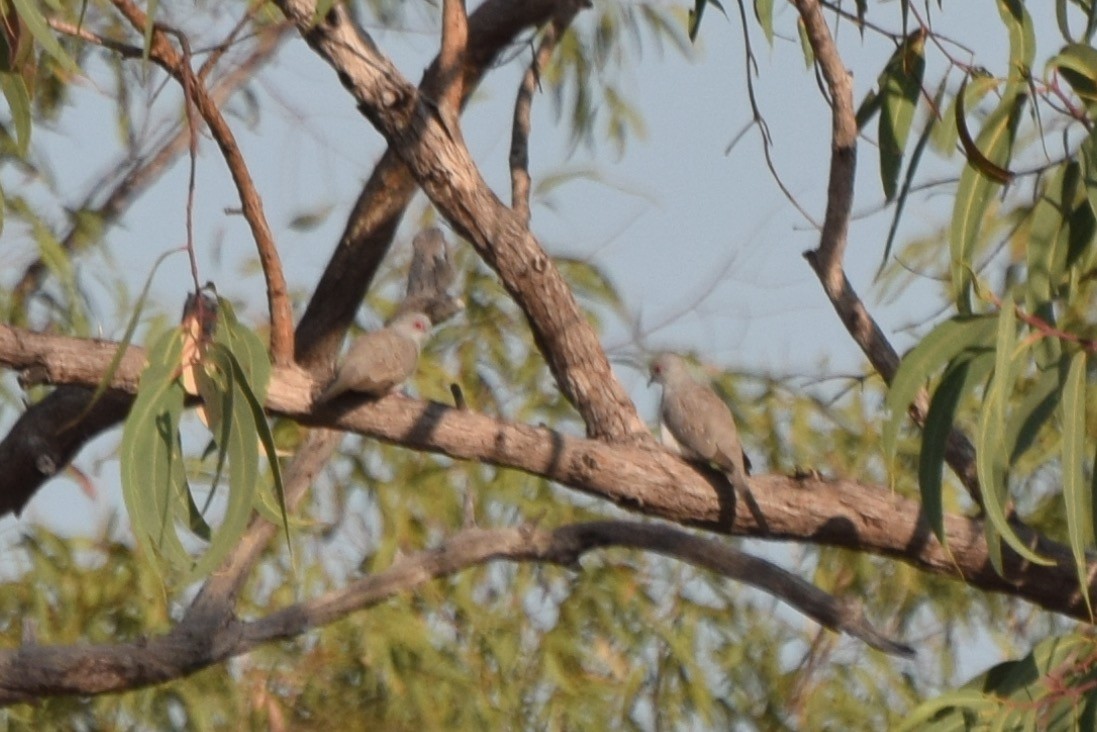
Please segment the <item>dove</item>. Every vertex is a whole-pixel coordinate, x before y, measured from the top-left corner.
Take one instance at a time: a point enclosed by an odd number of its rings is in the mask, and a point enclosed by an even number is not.
[[[448,245],[441,230],[436,227],[431,227],[420,232],[413,239],[413,258],[410,266],[406,296],[410,299],[425,294],[436,297],[446,295],[449,287],[456,281],[456,272],[453,266]]]
[[[651,362],[649,383],[660,383],[663,388],[660,410],[661,420],[677,442],[684,458],[713,463],[726,473],[731,483],[737,490],[748,491],[747,478],[749,463],[741,447],[737,429],[731,411],[710,386],[699,382],[692,376],[684,359],[672,353],[661,353]]]
[[[421,347],[431,328],[431,321],[425,314],[418,312],[407,312],[398,316],[382,329],[366,333],[356,339],[348,351],[334,379],[316,400],[315,404],[322,404],[345,392],[350,391],[376,396],[384,395],[407,380],[415,371]]]
[[[450,295],[449,288],[456,282],[457,276],[450,249],[441,230],[435,226],[419,232],[414,238],[412,244],[413,253],[408,275],[406,296],[397,312],[418,311],[426,313],[435,324],[449,319],[466,306],[460,298]]]

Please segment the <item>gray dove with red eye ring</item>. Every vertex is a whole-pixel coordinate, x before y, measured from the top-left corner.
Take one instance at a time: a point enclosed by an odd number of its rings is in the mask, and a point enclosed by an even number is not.
[[[334,379],[315,401],[318,406],[348,391],[375,396],[381,396],[400,386],[415,372],[421,348],[431,329],[431,321],[425,314],[418,312],[407,312],[398,316],[382,329],[366,333],[356,339],[348,351]]]
[[[708,384],[701,383],[693,377],[685,360],[673,353],[660,353],[651,362],[649,383],[659,383],[663,388],[660,409],[661,420],[677,442],[684,458],[712,463],[726,473],[733,486],[738,490],[745,491],[749,489],[747,482],[749,463],[742,449],[735,423],[730,409]]]

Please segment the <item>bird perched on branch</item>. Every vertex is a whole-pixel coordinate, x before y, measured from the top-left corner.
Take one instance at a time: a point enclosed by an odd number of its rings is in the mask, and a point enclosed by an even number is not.
[[[422,312],[406,312],[399,315],[382,329],[366,333],[356,339],[344,358],[335,378],[315,401],[318,406],[347,391],[357,392],[373,396],[381,396],[404,383],[415,371],[421,347],[431,329],[431,320]]]
[[[730,409],[708,384],[697,381],[690,372],[685,360],[673,353],[661,353],[651,362],[649,383],[660,383],[663,388],[660,410],[661,420],[677,442],[684,458],[713,463],[725,472],[736,490],[749,491],[747,480],[749,461],[742,449],[735,423]]]
[[[435,226],[419,232],[412,241],[413,252],[409,270],[406,297],[397,312],[418,311],[426,313],[435,324],[448,319],[464,308],[465,304],[460,298],[450,295],[449,288],[456,282],[457,274],[451,251],[442,231]]]

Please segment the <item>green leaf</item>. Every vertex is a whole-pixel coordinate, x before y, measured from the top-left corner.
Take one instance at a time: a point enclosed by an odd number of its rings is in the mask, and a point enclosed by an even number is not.
[[[1009,176],[1009,171],[1001,167],[1009,159],[1019,120],[1027,98],[1026,87],[1021,84],[1008,87],[998,107],[988,116],[976,141],[972,142],[966,133],[963,104],[964,87],[957,96],[956,120],[962,142],[968,155],[957,191],[950,228],[950,240],[953,289],[958,308],[963,313],[971,312],[970,300],[972,260],[983,224],[984,216],[995,189],[1002,181],[1001,175],[995,176],[995,170]]]
[[[916,172],[925,149],[938,122],[932,114],[927,117],[926,123],[913,151],[896,203],[895,209],[889,229],[881,262],[876,274],[876,278],[880,277],[886,267],[894,242],[909,193],[914,182]],[[933,109],[939,108],[946,89],[946,79],[942,79],[934,98]]]
[[[876,89],[870,89],[856,112],[855,117],[858,130],[863,131],[867,125],[880,111],[882,107],[883,97]]]
[[[991,345],[995,330],[995,319],[984,316],[961,316],[943,322],[927,335],[917,346],[904,356],[890,386],[884,408],[889,414],[883,428],[882,441],[884,452],[889,461],[894,458],[899,427],[905,418],[908,407],[923,384],[943,366],[965,350],[982,348]]]
[[[1006,407],[1014,385],[1014,365],[1018,359],[1014,352],[1016,341],[1016,316],[1012,296],[1008,296],[1002,303],[998,319],[995,371],[987,391],[976,435],[976,468],[982,490],[983,502],[989,526],[996,533],[987,535],[987,543],[1001,539],[1022,557],[1040,565],[1048,566],[1055,563],[1039,555],[1027,547],[1014,530],[1006,516],[1006,506],[1009,496],[1007,477],[1009,448],[1005,443]],[[1001,574],[1002,569],[1000,560],[995,563],[995,569]]]
[[[8,104],[15,132],[17,151],[20,156],[25,156],[28,151],[32,127],[31,110],[31,98],[25,81],[21,74],[10,72],[0,72],[0,88]]]
[[[935,149],[944,157],[950,157],[955,151],[958,141],[958,130],[956,122],[956,107],[962,103],[966,109],[972,109],[979,105],[986,96],[997,89],[999,81],[989,74],[973,72],[964,88],[964,93],[953,96],[946,111],[940,117],[931,136],[931,141]],[[948,76],[942,78],[942,85],[948,82]]]
[[[214,342],[223,344],[235,357],[239,363],[248,383],[260,402],[264,401],[272,370],[266,347],[260,338],[250,329],[240,324],[229,301],[218,297],[218,326],[214,334]]]
[[[801,17],[797,16],[797,27],[806,68],[811,69],[814,64],[814,51],[807,33],[806,27]]]
[[[997,708],[1001,702],[993,696],[982,692],[966,689],[943,694],[926,702],[914,709],[898,728],[897,732],[910,732],[915,730],[938,729],[927,726],[932,722],[939,721],[938,716],[946,712],[954,712],[960,710],[968,710],[976,714],[989,712]],[[965,724],[959,729],[967,729]]]
[[[190,580],[206,575],[218,565],[242,536],[250,517],[258,482],[258,442],[256,438],[256,425],[246,399],[239,390],[232,362],[232,354],[223,345],[215,343],[209,346],[205,360],[228,377],[226,383],[233,394],[227,404],[231,410],[223,418],[231,421],[231,428],[227,430],[227,441],[225,448],[228,458],[229,490],[222,522],[213,535],[209,546],[192,570]]]
[[[1063,78],[1069,83],[1074,92],[1092,113],[1097,105],[1097,50],[1087,44],[1071,43],[1064,47],[1059,53],[1048,60],[1047,67],[1058,71]]]
[[[1031,67],[1035,56],[1036,46],[1034,29],[1031,18],[1027,12],[1022,0],[998,0],[999,13],[1008,30],[1010,45],[1010,82],[1028,83]]]
[[[717,0],[694,0],[694,8],[689,11],[688,28],[688,36],[691,41],[695,42],[702,16],[707,5],[711,4],[719,9],[726,17],[727,14],[721,3]]]
[[[178,538],[169,508],[178,474],[173,465],[176,454],[178,427],[182,412],[185,395],[178,378],[183,339],[181,330],[177,328],[164,334],[149,351],[149,364],[143,373],[135,402],[124,424],[120,453],[121,477],[123,496],[137,541],[153,556],[155,548],[173,565],[182,566],[189,562],[189,557]]]
[[[1049,368],[1041,371],[1040,375],[1028,394],[1018,407],[1006,430],[1005,445],[1010,447],[1009,463],[1014,465],[1033,443],[1040,429],[1054,412],[1059,400],[1059,374],[1057,369]]]
[[[209,491],[202,513],[208,509],[218,489],[228,456],[228,447],[233,425],[232,413],[233,391],[231,381],[232,373],[225,374],[213,361],[208,359],[197,365],[194,372],[197,389],[203,401],[203,407],[209,421],[209,427],[215,438],[214,442],[217,452],[217,458],[213,477],[210,483]]]
[[[1070,544],[1078,574],[1079,586],[1091,618],[1093,613],[1088,587],[1088,568],[1086,558],[1086,548],[1093,545],[1094,539],[1093,521],[1094,517],[1091,485],[1084,479],[1083,470],[1085,435],[1085,388],[1086,356],[1082,351],[1072,357],[1063,388],[1063,396],[1060,402],[1060,417],[1062,425],[1061,451],[1063,492]]]
[[[1086,137],[1080,146],[1078,157],[1082,170],[1082,178],[1088,203],[1093,214],[1097,217],[1097,130]]]
[[[938,540],[945,546],[946,540],[943,523],[942,479],[946,442],[954,421],[956,409],[960,402],[980,384],[984,383],[994,364],[994,353],[988,349],[979,351],[973,357],[954,360],[946,371],[933,395],[925,421],[919,458],[919,481],[923,514]]]
[[[1046,178],[1040,190],[1040,195],[1030,215],[1026,251],[1027,268],[1026,295],[1030,308],[1040,308],[1051,301],[1068,275],[1068,269],[1072,260],[1071,244],[1086,227],[1084,222],[1076,222],[1070,212],[1082,200],[1081,185],[1084,176],[1078,163],[1070,161],[1057,167]]]
[[[768,43],[772,47],[774,38],[773,19],[773,0],[754,0],[754,12],[759,24],[762,29]]]
[[[273,436],[266,419],[262,404],[258,396],[245,376],[242,366],[232,353],[228,353],[233,367],[239,389],[249,408],[258,432],[258,436],[266,454],[271,468],[276,496],[281,512],[281,516],[288,546],[293,553],[289,531],[288,512],[285,497],[285,490]]]
[[[34,38],[50,56],[54,58],[66,71],[76,74],[81,74],[80,70],[75,62],[64,50],[53,34],[39,8],[38,4],[32,0],[11,0],[20,19],[24,22]]]
[[[100,380],[88,403],[75,421],[78,421],[87,415],[105,392],[112,380],[121,361],[128,349],[139,322],[155,273],[162,262],[168,257],[183,250],[175,249],[164,253],[157,258],[147,278],[136,302],[122,338],[103,376]]]
[[[894,199],[904,151],[921,89],[925,66],[924,48],[926,33],[920,29],[906,38],[895,51],[879,78],[880,95],[882,99],[882,110],[878,128],[881,178],[886,200],[890,201]]]

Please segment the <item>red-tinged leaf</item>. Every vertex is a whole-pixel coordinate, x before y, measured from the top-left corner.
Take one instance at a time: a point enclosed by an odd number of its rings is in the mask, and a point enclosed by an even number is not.
[[[957,191],[950,228],[951,271],[954,293],[958,309],[964,313],[970,312],[970,294],[972,282],[972,260],[983,224],[983,220],[996,186],[1010,179],[1012,174],[1002,166],[1010,157],[1018,123],[1027,100],[1027,86],[1015,85],[1007,89],[996,109],[988,116],[976,141],[972,141],[966,130],[963,101],[965,89],[963,85],[957,98],[956,121],[965,149],[969,151],[968,162],[962,173]]]

